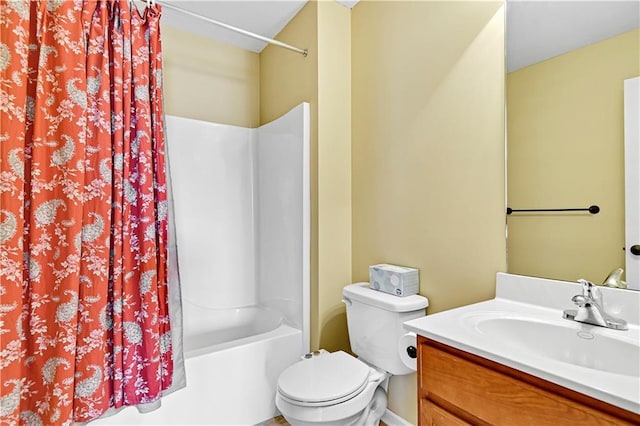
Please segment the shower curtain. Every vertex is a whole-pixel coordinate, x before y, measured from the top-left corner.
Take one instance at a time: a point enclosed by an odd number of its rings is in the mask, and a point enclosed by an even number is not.
[[[168,212],[163,119],[161,47],[159,33],[160,6],[152,6],[142,12],[124,0],[62,1],[0,0],[0,374],[0,420],[2,424],[67,424],[92,420],[110,408],[154,402],[172,385],[173,365],[167,279]]]

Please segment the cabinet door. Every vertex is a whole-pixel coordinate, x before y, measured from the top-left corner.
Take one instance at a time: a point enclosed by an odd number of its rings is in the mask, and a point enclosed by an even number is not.
[[[428,400],[422,399],[420,402],[420,425],[425,426],[467,426],[471,425],[449,412]]]
[[[445,350],[438,348],[443,345],[434,343],[435,347],[421,339],[419,346],[419,395],[421,408],[426,406],[423,400],[433,402],[428,407],[438,406],[433,415],[427,409],[420,413],[421,426],[433,424],[446,424],[457,425],[466,423],[438,423],[431,419],[443,411],[450,416],[446,419],[464,419],[475,424],[508,426],[519,425],[541,426],[576,425],[612,425],[639,424],[634,421],[628,422],[609,415],[594,408],[577,402],[510,376],[491,367],[492,361],[478,359],[473,363],[465,353],[449,347]],[[638,419],[637,415],[628,413],[633,419]],[[499,366],[505,371],[509,367]],[[440,407],[447,407],[446,412]]]

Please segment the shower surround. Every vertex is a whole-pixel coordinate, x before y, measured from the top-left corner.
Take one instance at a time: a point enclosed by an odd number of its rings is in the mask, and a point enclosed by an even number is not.
[[[304,102],[276,120],[257,129],[251,129],[168,116],[166,120],[168,152],[177,237],[177,249],[182,291],[186,388],[163,398],[161,408],[142,415],[133,406],[94,423],[104,425],[127,424],[256,424],[277,414],[274,402],[277,379],[281,371],[309,350],[309,254],[310,240],[309,145],[309,105]]]

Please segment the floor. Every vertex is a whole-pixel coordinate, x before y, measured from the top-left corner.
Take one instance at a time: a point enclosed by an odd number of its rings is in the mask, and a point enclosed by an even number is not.
[[[271,419],[261,423],[255,426],[280,426],[282,425],[289,426],[289,423],[285,420],[283,416],[278,416]],[[384,422],[380,421],[380,426],[387,426]]]
[[[289,426],[289,423],[285,420],[283,416],[278,416],[271,419],[261,423],[255,426]]]

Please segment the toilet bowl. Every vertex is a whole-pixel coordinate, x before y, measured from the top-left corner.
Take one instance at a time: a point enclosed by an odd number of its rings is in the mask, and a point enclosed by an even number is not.
[[[377,424],[386,407],[386,394],[380,385],[384,383],[388,375],[341,351],[331,353],[319,351],[289,367],[279,378],[276,399],[276,405],[286,419],[294,426],[319,425],[328,424],[338,426],[356,426]]]
[[[356,283],[343,288],[343,300],[346,305],[349,336],[352,349],[358,358],[341,351],[331,353],[322,350],[307,354],[288,368],[279,376],[276,397],[276,406],[292,426],[324,425],[341,426],[376,426],[386,409],[387,400],[385,390],[388,378],[392,375],[410,374],[416,370],[416,362],[408,353],[415,353],[415,334],[412,338],[403,327],[404,322],[424,315],[429,300],[419,295],[400,297],[370,289],[368,283]]]

